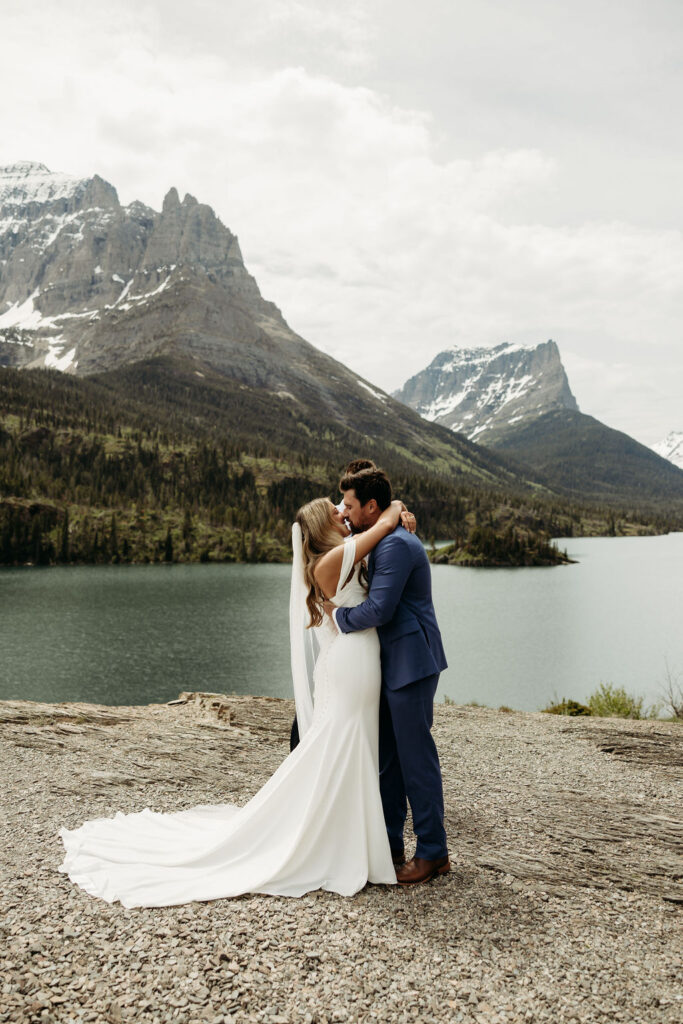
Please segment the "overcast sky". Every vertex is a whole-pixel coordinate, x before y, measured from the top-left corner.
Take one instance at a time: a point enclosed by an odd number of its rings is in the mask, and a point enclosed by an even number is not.
[[[581,410],[650,444],[683,425],[683,5],[679,0],[426,0],[124,0],[116,5],[90,0],[1,0],[0,165],[29,158],[77,175],[99,174],[117,187],[122,203],[140,199],[157,210],[171,184],[209,204],[239,237],[243,254],[265,297],[276,302],[295,331],[386,390],[395,389],[446,347],[557,341]]]

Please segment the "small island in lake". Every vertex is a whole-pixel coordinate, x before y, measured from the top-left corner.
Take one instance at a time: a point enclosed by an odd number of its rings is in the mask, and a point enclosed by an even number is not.
[[[561,551],[545,534],[524,529],[511,525],[502,533],[490,526],[476,526],[472,528],[466,538],[438,549],[432,549],[429,556],[432,563],[469,567],[514,567],[547,566],[574,563],[566,551]]]

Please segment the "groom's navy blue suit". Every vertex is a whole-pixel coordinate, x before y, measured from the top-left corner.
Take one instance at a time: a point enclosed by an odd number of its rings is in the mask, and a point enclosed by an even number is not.
[[[399,527],[380,541],[370,555],[368,566],[369,592],[367,599],[357,607],[337,608],[334,619],[344,634],[376,626],[380,642],[382,673],[379,746],[381,795],[391,849],[396,852],[403,850],[403,832],[409,801],[417,840],[416,857],[436,859],[448,854],[444,823],[443,789],[438,755],[432,735],[433,703],[440,671],[447,667],[445,656],[432,602],[430,565],[423,546],[416,536]]]

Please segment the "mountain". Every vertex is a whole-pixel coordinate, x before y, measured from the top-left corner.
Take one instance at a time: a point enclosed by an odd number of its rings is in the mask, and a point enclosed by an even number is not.
[[[579,410],[570,388],[557,346],[550,340],[532,348],[504,343],[493,348],[451,349],[438,354],[429,366],[407,381],[393,396],[408,405],[426,419],[440,423],[482,444],[489,445],[509,432],[510,427],[555,409]]]
[[[495,455],[422,418],[292,332],[276,305],[265,300],[244,265],[237,238],[217,217],[210,207],[171,188],[159,213],[138,202],[122,207],[114,187],[98,176],[84,179],[51,172],[43,164],[24,162],[0,170],[0,365],[22,368],[53,368],[80,376],[126,372],[130,389],[141,389],[158,374],[164,388],[179,395],[208,377],[220,376],[232,383],[220,392],[223,403],[229,390],[234,409],[242,408],[242,422],[272,421],[296,451],[297,438],[322,443],[326,437],[347,431],[356,452],[380,439],[384,448],[424,472],[461,476],[491,486],[527,488],[527,474]]]
[[[668,460],[681,469],[683,469],[683,431],[671,431],[663,440],[657,444],[652,446],[652,450],[662,457]]]
[[[0,330],[4,334],[3,361],[6,365],[49,366],[83,375],[112,368],[179,347],[228,367],[240,362],[244,375],[269,379],[257,348],[272,344],[287,346],[292,336],[275,305],[264,301],[253,278],[245,270],[237,238],[223,226],[211,209],[187,194],[181,202],[175,188],[167,193],[160,214],[138,202],[122,207],[114,188],[98,176],[86,180],[50,172],[44,165],[25,162],[0,169]],[[247,347],[254,348],[249,359],[244,356]]]
[[[395,395],[426,418],[449,427],[532,470],[549,489],[577,500],[623,504],[678,501],[683,498],[683,471],[637,441],[581,413],[571,391],[556,343],[551,340],[533,347],[503,344],[491,349],[452,349],[439,354],[428,367],[410,379]]]

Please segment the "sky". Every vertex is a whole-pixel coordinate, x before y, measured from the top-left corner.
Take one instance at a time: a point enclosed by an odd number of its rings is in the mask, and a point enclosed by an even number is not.
[[[575,0],[564,5],[541,0],[262,0],[123,0],[116,6],[96,0],[1,0],[0,166],[25,158],[81,177],[97,173],[115,185],[123,204],[139,199],[157,210],[171,185],[211,205],[235,234],[264,297],[277,303],[292,329],[375,384],[391,392],[445,349],[556,340],[580,409],[650,445],[683,426],[683,6],[679,0]]]

